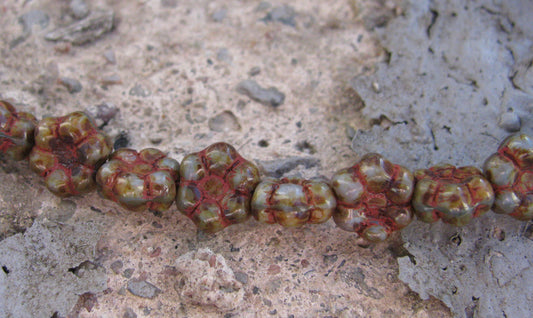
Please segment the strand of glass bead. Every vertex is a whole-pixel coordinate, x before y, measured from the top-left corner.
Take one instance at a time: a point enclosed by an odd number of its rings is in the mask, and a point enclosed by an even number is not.
[[[331,216],[341,229],[354,232],[367,241],[376,242],[386,240],[391,233],[407,226],[416,217],[425,222],[441,221],[461,227],[491,209],[518,219],[527,221],[533,219],[533,140],[525,134],[512,135],[502,142],[497,151],[486,160],[482,171],[474,167],[457,167],[450,165],[440,165],[412,173],[402,166],[393,164],[378,154],[368,154],[352,166],[338,171],[329,183],[319,180],[261,178],[256,166],[244,158],[228,143],[216,143],[199,152],[187,155],[180,164],[157,149],[149,148],[139,152],[124,148],[113,151],[108,137],[98,130],[92,120],[83,112],[75,112],[62,117],[44,119],[38,122],[33,115],[17,111],[8,101],[0,101],[0,154],[14,160],[21,160],[29,156],[30,168],[43,177],[47,188],[56,195],[64,197],[86,193],[96,188],[102,196],[134,211],[149,209],[160,212],[168,209],[175,200],[179,210],[190,218],[201,230],[212,233],[232,224],[243,222],[251,215],[261,222],[291,227],[326,222]]]

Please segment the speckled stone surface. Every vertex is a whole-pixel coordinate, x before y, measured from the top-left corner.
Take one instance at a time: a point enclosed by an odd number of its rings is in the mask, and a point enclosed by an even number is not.
[[[350,146],[359,128],[386,126],[387,120],[379,120],[382,110],[375,111],[373,93],[377,91],[397,94],[396,104],[384,98],[381,104],[393,113],[409,114],[409,99],[419,95],[371,77],[388,78],[377,62],[402,65],[391,52],[389,43],[402,41],[415,52],[429,50],[412,36],[388,38],[379,36],[387,27],[414,13],[423,15],[419,28],[424,35],[432,18],[426,2],[418,6],[405,1],[235,1],[152,0],[146,1],[85,1],[90,11],[83,21],[67,1],[37,0],[29,2],[14,1],[1,3],[0,36],[2,99],[17,101],[18,110],[31,112],[38,118],[63,115],[84,109],[93,112],[98,126],[110,136],[114,144],[139,149],[155,147],[177,160],[221,140],[233,144],[238,152],[258,165],[263,173],[276,177],[329,178],[338,169],[348,166],[369,150]],[[128,211],[94,193],[65,200],[53,196],[23,162],[0,161],[0,249],[4,250],[10,241],[42,223],[43,216],[61,224],[70,221],[94,222],[99,231],[79,230],[90,235],[95,249],[80,249],[78,254],[59,253],[57,244],[48,244],[46,238],[36,238],[44,255],[54,255],[60,264],[69,264],[63,279],[48,279],[42,285],[41,302],[28,302],[28,296],[17,296],[18,303],[26,302],[31,308],[9,309],[14,317],[29,317],[34,312],[46,312],[47,316],[114,317],[206,316],[247,317],[358,317],[451,317],[451,311],[431,294],[419,291],[424,300],[409,288],[418,288],[409,274],[399,279],[398,257],[409,255],[398,233],[385,243],[361,247],[353,234],[336,228],[333,222],[292,229],[262,225],[252,219],[212,235],[201,233],[174,206],[161,214]],[[212,265],[225,264],[227,291],[242,291],[244,301],[235,300],[235,306],[198,305],[185,297],[183,286],[195,286],[180,283],[184,264],[205,247],[212,253],[190,277],[214,271]],[[531,94],[526,50],[517,44],[515,57],[521,61],[513,82],[523,91],[506,95],[514,110],[491,111],[478,118],[493,132],[499,123],[514,130],[527,111],[527,94]],[[455,140],[488,148],[474,154],[459,147],[448,153],[452,164],[468,164],[495,151],[499,138],[477,136],[468,139],[466,133],[454,135]],[[85,269],[92,273],[90,263],[107,276],[105,289],[89,276],[81,297],[70,282]],[[0,289],[20,290],[33,279],[27,272],[19,273],[30,280],[22,282],[9,277],[15,273],[3,262]],[[408,168],[425,168],[436,156],[409,161],[416,153],[396,151]],[[439,103],[423,101],[429,111],[413,117],[422,125],[435,115]],[[53,263],[40,264],[33,253],[20,256],[44,273]],[[59,238],[73,247],[85,244],[65,231]],[[471,83],[469,75],[456,72],[445,78]],[[483,89],[490,105],[501,94],[490,88]],[[453,100],[453,93],[444,96],[443,103],[470,104],[470,99]],[[481,12],[491,12],[491,0],[475,2]],[[430,151],[433,145],[427,134],[415,134],[414,140],[422,140]],[[403,125],[395,125],[377,139],[388,139]],[[488,78],[504,69],[496,64],[483,74]],[[47,41],[59,30],[68,36],[57,42]],[[507,61],[508,55],[497,49],[491,58]],[[391,122],[409,121],[411,117],[387,115]],[[416,74],[416,69],[397,68],[394,74]],[[427,225],[416,221],[406,229],[426,229]],[[398,150],[386,143],[375,143],[382,150]],[[429,33],[445,29],[438,19]],[[371,91],[361,89],[354,77],[367,84]],[[97,217],[87,219],[79,216],[88,210]],[[522,260],[512,273],[529,267]],[[511,28],[513,24],[501,18],[502,29]],[[500,281],[503,285],[514,278],[511,274]],[[439,136],[447,136],[445,128],[438,130]],[[490,49],[494,43],[478,43]],[[471,256],[466,252],[460,256],[467,260]],[[407,151],[411,145],[399,143]],[[531,124],[523,120],[522,129]],[[404,164],[387,155],[388,160]],[[477,122],[467,116],[470,125]],[[242,90],[244,80],[248,89]]]

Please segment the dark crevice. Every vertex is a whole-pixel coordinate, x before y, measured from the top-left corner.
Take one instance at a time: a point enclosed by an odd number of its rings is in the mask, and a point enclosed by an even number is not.
[[[10,270],[4,265],[3,264],[2,269],[5,273],[5,274],[9,274],[10,272]]]
[[[426,30],[426,33],[429,39],[431,36],[431,31],[439,15],[439,13],[435,10],[430,10],[431,16],[432,14],[430,23],[428,26]]]

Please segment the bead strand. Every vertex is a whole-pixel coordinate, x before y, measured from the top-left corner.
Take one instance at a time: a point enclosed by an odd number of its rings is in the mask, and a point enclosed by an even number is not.
[[[45,179],[46,186],[53,194],[64,197],[86,193],[96,188],[101,195],[132,211],[150,210],[160,212],[167,210],[175,200],[179,211],[187,216],[202,230],[209,233],[217,232],[232,224],[244,222],[251,215],[262,223],[278,223],[286,227],[300,226],[306,223],[324,223],[332,217],[339,228],[353,232],[369,242],[385,241],[394,231],[403,229],[416,217],[425,222],[441,221],[457,226],[463,226],[494,207],[494,211],[525,221],[533,219],[533,140],[524,134],[513,135],[504,140],[496,152],[486,160],[482,171],[474,167],[457,167],[446,164],[411,172],[402,166],[393,164],[378,154],[367,154],[351,167],[339,170],[329,183],[322,180],[307,180],[291,178],[261,180],[258,168],[239,154],[232,146],[226,143],[216,143],[199,152],[187,155],[180,164],[153,147],[138,151],[124,148],[113,151],[109,138],[99,131],[91,119],[81,111],[61,117],[50,117],[37,122],[33,115],[17,111],[8,101],[0,101],[0,154],[14,160],[22,160],[29,154],[29,167]]]

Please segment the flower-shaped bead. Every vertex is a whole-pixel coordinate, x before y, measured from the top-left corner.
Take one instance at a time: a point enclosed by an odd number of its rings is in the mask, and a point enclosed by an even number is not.
[[[443,164],[424,170],[419,170],[415,172],[416,184],[415,191],[412,202],[417,217],[422,221],[430,223],[435,222],[439,219],[446,223],[458,226],[462,226],[468,223],[475,217],[482,215],[490,209],[494,201],[494,193],[490,183],[485,179],[480,170],[474,167],[462,167],[458,168],[452,165],[447,164]]]
[[[29,159],[31,168],[45,178],[45,184],[50,191],[59,196],[64,197],[86,193],[93,189],[95,185],[94,176],[98,167],[104,162],[111,152],[111,143],[103,133],[99,132],[94,124],[84,112],[75,112],[62,117],[51,117],[41,120],[38,124],[35,131],[35,145],[31,151]]]
[[[316,224],[325,222],[331,217],[336,205],[336,199],[330,187],[324,182],[291,178],[284,178],[280,180],[269,178],[260,183],[256,188],[253,195],[251,204],[253,217],[261,222],[270,224],[277,223],[286,227],[293,227],[300,226],[306,223]]]
[[[366,155],[352,167],[343,169],[336,173],[332,179],[332,186],[338,198],[337,208],[333,216],[335,222],[343,230],[355,232],[367,241],[378,242],[386,240],[392,232],[404,228],[413,220],[413,214],[410,202],[414,187],[414,178],[412,173],[402,166],[393,164],[378,154],[371,153]]]
[[[488,158],[484,165],[484,171],[488,179],[492,184],[495,193],[494,212],[506,214],[520,220],[529,220],[533,219],[533,141],[529,136],[522,134],[507,137],[501,144],[497,152]]]
[[[27,156],[33,146],[33,133],[37,122],[34,116],[25,112],[17,112],[13,106],[9,102],[0,100],[0,155],[4,155],[9,158],[15,160],[21,160]]]
[[[239,155],[237,151],[231,145],[224,143],[216,143],[197,153],[187,155],[183,160],[180,167],[180,183],[176,198],[178,209],[190,218],[201,230],[211,233],[217,232],[229,225],[245,221],[250,215],[250,201],[253,190],[260,180],[258,170],[256,166]]]
[[[128,209],[135,211],[141,211],[147,209],[158,212],[162,212],[168,209],[172,204],[175,198],[176,192],[176,184],[179,178],[179,165],[177,161],[168,157],[162,152],[156,149],[152,148],[145,149],[139,152],[131,149],[123,148],[114,152],[106,163],[101,166],[97,173],[96,178],[100,193],[106,198],[116,202]]]

